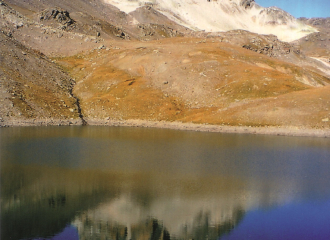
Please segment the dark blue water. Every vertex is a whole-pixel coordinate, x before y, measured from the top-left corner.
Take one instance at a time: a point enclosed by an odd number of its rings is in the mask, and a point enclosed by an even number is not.
[[[320,200],[308,201],[304,201],[297,203],[289,203],[271,208],[267,209],[255,209],[248,212],[240,224],[229,234],[221,237],[221,240],[244,239],[261,239],[274,240],[281,239],[285,240],[298,239],[302,240],[317,239],[322,239],[327,240],[330,236],[330,197]]]
[[[58,240],[79,240],[79,234],[77,228],[74,226],[68,225],[70,226],[66,226],[62,231],[57,234],[54,235],[49,238],[35,238],[32,240],[43,240],[47,239]]]
[[[307,138],[192,132],[157,129],[113,127],[27,127],[0,129],[1,183],[1,239],[269,239],[330,239],[330,140],[325,138]]]

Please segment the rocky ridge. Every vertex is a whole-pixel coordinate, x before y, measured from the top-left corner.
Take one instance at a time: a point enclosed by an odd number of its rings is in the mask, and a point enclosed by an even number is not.
[[[208,1],[204,0],[156,0],[148,2],[140,0],[131,1],[129,0],[118,1],[112,0],[104,1],[117,7],[124,12],[129,15],[145,5],[150,6],[167,17],[171,20],[194,31],[217,32],[223,32],[237,29],[241,29],[260,34],[273,34],[283,41],[292,41],[298,39],[316,31],[314,28],[296,19],[288,13],[276,7],[264,8],[260,6],[253,1],[237,0]]]

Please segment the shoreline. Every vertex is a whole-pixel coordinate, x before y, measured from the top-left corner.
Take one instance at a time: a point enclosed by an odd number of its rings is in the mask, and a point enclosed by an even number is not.
[[[189,123],[180,122],[174,121],[175,122],[159,121],[137,120],[109,120],[91,119],[87,119],[87,126],[112,126],[135,127],[155,128],[191,131],[209,132],[226,133],[249,134],[267,135],[286,136],[309,137],[319,137],[330,138],[330,129],[319,129],[299,127],[295,126],[277,127],[272,126],[262,127],[236,126],[229,126],[205,124]],[[82,121],[78,119],[71,120],[67,119],[28,119],[24,120],[13,120],[0,123],[0,127],[11,127],[34,126],[77,126],[82,125]]]

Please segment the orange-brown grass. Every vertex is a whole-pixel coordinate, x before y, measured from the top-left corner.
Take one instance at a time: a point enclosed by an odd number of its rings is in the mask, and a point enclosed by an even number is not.
[[[52,83],[45,86],[38,84],[38,82],[33,79],[31,79],[19,76],[17,73],[13,72],[10,74],[15,80],[10,83],[12,86],[9,85],[9,92],[12,96],[11,100],[13,105],[19,112],[19,114],[25,118],[40,118],[38,119],[53,117],[51,118],[66,119],[72,118],[74,119],[78,118],[78,115],[76,107],[76,101],[72,96],[71,98],[67,90],[68,89],[63,89],[56,85]],[[11,112],[12,116],[16,116],[14,112]]]
[[[319,127],[329,127],[329,123],[325,120],[329,115],[329,111],[325,110],[329,100],[326,93],[329,88],[321,86],[330,84],[330,80],[307,69],[228,44],[203,40],[195,38],[175,38],[158,41],[144,42],[110,42],[117,47],[110,50],[95,50],[85,55],[59,59],[60,63],[68,69],[77,82],[74,92],[80,99],[84,117],[98,119],[133,119],[160,120],[237,125],[283,125]],[[320,103],[315,100],[321,98]]]

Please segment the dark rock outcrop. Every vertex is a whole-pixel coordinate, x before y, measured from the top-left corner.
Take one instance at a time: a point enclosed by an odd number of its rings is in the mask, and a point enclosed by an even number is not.
[[[242,6],[246,9],[252,8],[254,6],[255,2],[254,0],[242,0],[241,2],[241,6]]]
[[[58,8],[54,8],[56,9],[47,9],[41,12],[40,15],[39,19],[42,21],[53,20],[61,24],[61,29],[73,28],[74,26],[75,21],[71,18],[69,12],[65,10]]]
[[[275,58],[282,56],[287,55],[291,53],[300,55],[301,53],[299,44],[285,42],[281,41],[274,35],[260,35],[252,33],[247,31],[241,30],[234,30],[229,32],[221,33],[221,41],[231,43],[231,44],[240,46],[246,49]]]

